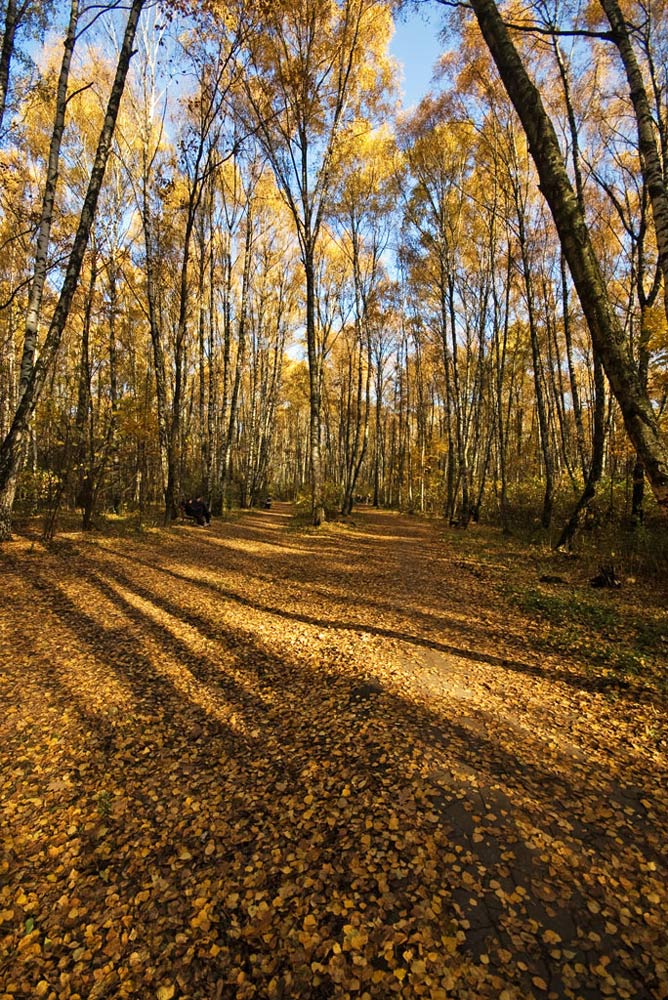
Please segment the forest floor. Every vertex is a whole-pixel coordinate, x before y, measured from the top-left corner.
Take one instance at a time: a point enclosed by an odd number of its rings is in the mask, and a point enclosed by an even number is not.
[[[323,1000],[330,998],[462,1000],[549,998],[660,1000],[668,997],[667,586],[626,580],[622,589],[594,591],[580,562],[526,547],[480,526],[461,533],[438,522],[364,509],[317,531],[297,525],[287,504],[215,523],[208,530],[186,525],[122,537],[112,532],[61,535],[47,548],[25,535],[0,548],[0,790],[3,812],[0,864],[0,999]]]

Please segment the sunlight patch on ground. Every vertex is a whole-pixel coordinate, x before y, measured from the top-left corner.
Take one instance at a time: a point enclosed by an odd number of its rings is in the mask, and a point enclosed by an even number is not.
[[[276,547],[272,542],[265,542],[259,539],[253,538],[235,538],[233,539],[211,535],[206,535],[205,544],[214,546],[224,549],[229,549],[243,553],[270,555],[275,553]],[[296,556],[303,555],[304,549],[297,547],[281,546],[281,553],[291,553]]]
[[[57,672],[58,682],[68,689],[74,697],[84,691],[86,702],[92,712],[112,716],[131,709],[136,701],[129,685],[120,678],[113,665],[105,661],[99,653],[82,646],[80,629],[75,621],[59,615],[59,594],[75,606],[80,599],[91,621],[98,623],[101,631],[113,637],[115,629],[109,626],[110,617],[120,620],[124,618],[112,604],[105,604],[99,594],[95,593],[95,601],[91,600],[90,587],[69,586],[62,584],[53,590],[50,628],[34,635],[35,653],[41,653],[47,665],[43,673]]]
[[[224,699],[221,692],[215,690],[216,681],[214,677],[211,683],[198,680],[185,661],[189,652],[204,661],[204,667],[220,673],[221,683],[231,682],[235,686],[268,706],[273,700],[267,692],[259,689],[254,677],[246,671],[236,670],[238,658],[234,652],[221,646],[220,641],[214,641],[206,637],[194,626],[163,611],[151,602],[115,584],[114,588],[121,598],[157,624],[177,642],[185,647],[184,654],[180,656],[166,653],[163,637],[148,636],[144,641],[144,647],[148,653],[151,665],[156,672],[168,678],[176,688],[186,694],[197,705],[239,731],[246,732],[246,726],[238,719],[239,708],[233,700]]]

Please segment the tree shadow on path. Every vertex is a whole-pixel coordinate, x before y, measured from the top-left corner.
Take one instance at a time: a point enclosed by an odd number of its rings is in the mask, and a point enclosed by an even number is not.
[[[41,808],[19,794],[11,825],[30,820],[46,844],[26,858],[15,849],[11,885],[40,900],[37,925],[51,944],[46,959],[82,994],[107,981],[114,996],[131,982],[136,996],[152,996],[161,982],[174,982],[183,994],[198,997],[345,997],[365,990],[374,998],[421,996],[441,988],[450,996],[499,997],[506,987],[522,997],[549,995],[597,1000],[602,995],[660,998],[663,939],[643,896],[666,882],[665,864],[637,809],[613,804],[622,791],[616,777],[581,768],[555,750],[548,760],[538,736],[505,732],[500,722],[477,711],[474,726],[461,720],[454,698],[451,715],[408,700],[370,677],[366,648],[340,662],[318,646],[316,631],[359,631],[361,627],[322,615],[281,614],[281,607],[198,581],[184,589],[184,564],[196,555],[201,564],[211,544],[203,538],[195,553],[180,551],[181,569],[90,551],[59,563],[57,576],[32,563],[20,568],[14,617],[17,647],[30,656],[31,690],[63,718],[60,767],[67,788],[50,788],[53,777],[36,754],[33,761]],[[35,985],[44,972],[44,947],[31,964],[15,942],[0,972]],[[290,650],[257,627],[265,615],[293,622],[312,644]],[[4,759],[36,753],[13,717]],[[19,613],[30,608],[54,641],[40,652]],[[9,691],[23,684],[27,662],[21,656],[8,666]],[[420,646],[415,636],[377,626],[377,636]],[[82,922],[91,930],[82,955],[68,946]],[[124,711],[103,701],[106,683],[126,696]],[[43,723],[40,700],[34,700],[35,733]],[[64,845],[51,856],[47,844]],[[100,813],[99,793],[109,796]]]

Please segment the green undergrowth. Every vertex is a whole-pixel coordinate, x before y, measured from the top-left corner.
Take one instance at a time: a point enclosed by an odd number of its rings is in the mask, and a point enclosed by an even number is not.
[[[95,514],[91,529],[84,531],[82,525],[82,518],[80,513],[68,509],[58,512],[55,524],[51,526],[51,537],[47,539],[45,535],[48,526],[46,517],[40,515],[24,516],[15,516],[13,523],[13,534],[17,537],[21,536],[38,541],[46,541],[56,545],[64,539],[70,539],[74,536],[93,539],[108,538],[127,538],[138,541],[154,539],[161,531],[168,531],[175,528],[190,528],[197,531],[197,527],[187,521],[183,522],[178,518],[166,527],[164,523],[164,512],[162,507],[154,506],[140,514],[136,511],[130,511],[117,514],[110,512],[100,512]],[[238,507],[213,517],[213,523],[235,521],[245,513]]]
[[[511,615],[527,620],[526,641],[533,649],[564,657],[581,672],[588,686],[611,693],[627,690],[668,698],[668,589],[665,579],[659,578],[650,570],[646,575],[635,575],[639,565],[619,558],[614,564],[622,585],[617,589],[592,587],[590,581],[601,565],[610,561],[610,551],[567,554],[556,552],[546,544],[533,544],[490,528],[476,527],[465,531],[448,530],[442,537],[456,563],[469,570],[477,566],[481,574],[494,585],[500,599],[507,604]]]
[[[546,586],[508,587],[506,594],[510,604],[539,624],[538,634],[532,636],[532,642],[538,648],[577,658],[598,679],[595,685],[602,688],[615,687],[649,688],[668,695],[668,676],[664,665],[668,647],[668,623],[665,615],[617,600],[609,594],[590,593],[581,589],[565,593],[550,593]]]

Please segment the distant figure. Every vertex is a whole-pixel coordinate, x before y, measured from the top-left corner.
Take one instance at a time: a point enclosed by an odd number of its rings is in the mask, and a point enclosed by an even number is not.
[[[192,518],[201,526],[209,526],[211,516],[208,506],[201,496],[194,499],[188,499],[185,503],[183,508],[185,515]]]
[[[597,588],[612,588],[616,589],[622,587],[622,582],[617,576],[614,565],[601,565],[598,574],[590,580],[590,586]]]
[[[272,500],[271,495],[267,495],[263,502],[263,507],[266,509],[270,509],[272,505]]]

